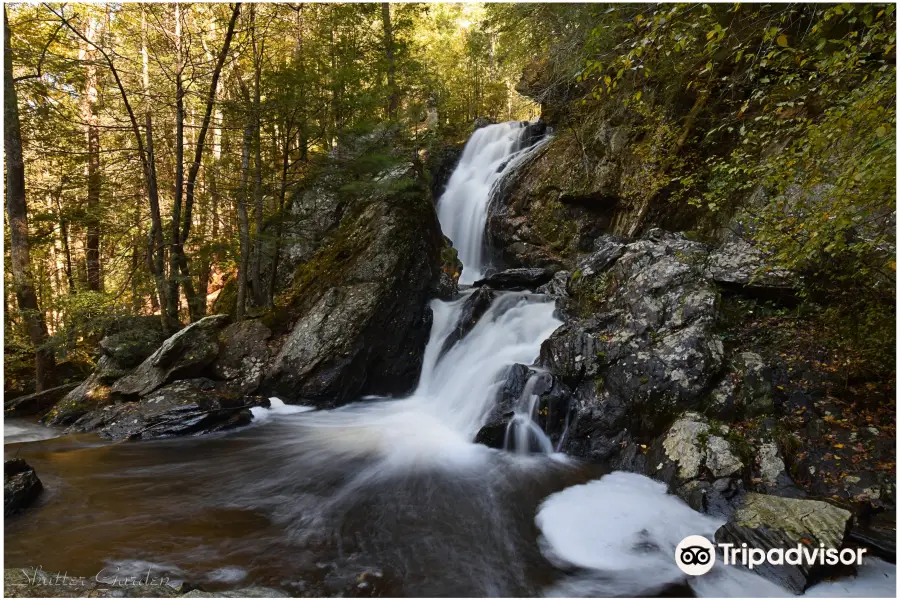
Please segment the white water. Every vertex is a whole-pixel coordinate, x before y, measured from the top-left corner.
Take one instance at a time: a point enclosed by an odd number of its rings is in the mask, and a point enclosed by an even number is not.
[[[437,206],[438,214],[443,231],[452,241],[464,266],[460,279],[461,284],[470,284],[482,277],[487,266],[485,253],[484,238],[487,215],[492,189],[502,176],[511,170],[548,138],[526,149],[521,149],[519,139],[524,127],[520,121],[492,125],[476,130],[470,138]]]
[[[470,292],[451,302],[434,300],[431,305],[434,315],[430,338],[426,348],[419,384],[411,396],[399,400],[381,399],[353,404],[329,411],[315,411],[297,416],[299,425],[310,428],[296,443],[319,447],[324,452],[349,458],[369,456],[382,459],[381,467],[389,467],[386,472],[417,467],[470,465],[483,460],[488,448],[471,443],[495,405],[497,393],[510,367],[516,363],[531,364],[538,356],[541,344],[562,322],[553,317],[554,303],[537,300],[534,296],[519,291],[500,294],[468,334],[441,355],[441,349],[459,320]],[[271,400],[274,408],[253,411],[257,420],[281,416],[296,418]]]
[[[531,364],[538,356],[541,343],[562,323],[553,317],[554,303],[541,301],[534,294],[512,293],[500,294],[468,334],[442,354],[442,348],[460,320],[469,292],[452,302],[432,301],[433,323],[416,392],[404,400],[378,399],[327,411],[310,411],[305,407],[289,408],[273,398],[271,409],[253,409],[257,420],[293,420],[307,431],[289,441],[303,451],[297,467],[301,473],[322,467],[325,474],[340,464],[364,463],[366,467],[326,498],[313,498],[317,510],[345,514],[345,502],[376,480],[406,479],[415,470],[430,472],[437,467],[463,468],[453,481],[459,485],[476,480],[473,474],[484,474],[488,481],[503,480],[489,459],[497,453],[471,442],[491,411],[509,368],[516,363]],[[545,499],[537,514],[541,549],[551,562],[569,572],[544,593],[551,596],[647,596],[686,581],[699,597],[722,596],[788,597],[792,594],[752,572],[718,564],[704,577],[687,578],[674,563],[674,548],[687,534],[711,537],[723,521],[696,512],[679,499],[666,493],[666,485],[636,474],[616,472],[588,484],[570,487]],[[461,281],[473,281],[482,274],[484,222],[491,188],[499,177],[498,168],[515,153],[519,124],[503,124],[481,129],[471,139],[438,207],[443,229],[457,245],[465,267]],[[807,592],[808,596],[889,595],[896,582],[895,568],[872,558],[856,579],[818,585]],[[527,449],[534,437],[548,454],[550,442],[531,419],[535,409],[534,380],[528,381],[507,436],[507,448]],[[539,466],[522,457],[503,463],[507,468]],[[302,517],[314,523],[324,519],[312,510],[303,510]],[[488,495],[484,510],[495,510]]]
[[[435,300],[431,303],[433,322],[418,386],[412,395],[405,399],[365,401],[329,411],[314,411],[296,418],[311,430],[304,438],[343,456],[375,455],[407,467],[411,464],[457,463],[484,456],[485,448],[470,444],[495,405],[497,393],[510,367],[516,363],[531,364],[538,356],[541,344],[562,323],[553,316],[555,304],[521,292],[500,293],[468,334],[442,354],[443,345],[458,324],[470,291],[449,302]],[[519,137],[525,126],[519,121],[484,127],[473,134],[437,208],[443,231],[457,243],[464,266],[460,282],[476,280],[481,273],[485,218],[491,189],[498,179],[533,149],[520,150]],[[274,398],[270,409],[252,409],[258,422],[296,412]]]
[[[536,522],[542,533],[539,541],[545,555],[556,565],[571,571],[573,566],[581,568],[546,591],[548,596],[650,596],[680,582],[687,582],[698,597],[794,597],[793,593],[748,570],[717,562],[710,572],[700,577],[686,577],[675,564],[674,555],[677,544],[687,535],[702,535],[712,540],[715,532],[725,521],[695,512],[677,497],[667,494],[664,484],[634,473],[614,472],[596,481],[568,488],[547,498],[539,509]],[[823,582],[806,591],[805,596],[820,597],[893,597],[896,584],[896,567],[876,558],[867,558],[857,577],[833,582]]]

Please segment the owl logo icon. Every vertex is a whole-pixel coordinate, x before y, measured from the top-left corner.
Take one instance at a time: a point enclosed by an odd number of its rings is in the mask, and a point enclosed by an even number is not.
[[[715,563],[715,547],[707,538],[697,535],[692,535],[683,539],[678,545],[675,550],[675,559],[676,563],[681,570],[688,575],[697,576],[702,575],[710,571]]]

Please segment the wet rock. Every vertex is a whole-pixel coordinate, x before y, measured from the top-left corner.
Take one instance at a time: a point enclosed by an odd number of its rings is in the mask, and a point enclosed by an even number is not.
[[[851,523],[851,513],[821,501],[786,498],[750,493],[744,499],[742,504],[727,523],[717,530],[715,537],[717,543],[731,543],[740,548],[742,543],[762,550],[795,548],[799,545],[817,550],[823,543],[825,548],[841,548]],[[811,565],[804,559],[800,565],[773,565],[766,561],[755,569],[759,574],[789,590],[799,594],[825,574],[828,567],[816,563]]]
[[[570,421],[571,391],[560,380],[549,373],[535,370],[520,364],[511,367],[503,384],[498,392],[496,405],[475,438],[475,442],[499,449],[504,447],[508,428],[517,411],[524,417],[533,400],[534,410],[530,417],[549,438],[555,449],[566,433]],[[540,448],[536,441],[530,444],[536,451]]]
[[[233,381],[240,393],[250,393],[256,390],[262,379],[269,356],[268,341],[272,334],[271,330],[259,320],[248,320],[225,327],[219,335],[221,350],[212,365],[212,372],[217,378]]]
[[[538,142],[546,135],[548,128],[547,123],[542,120],[539,120],[532,123],[528,122],[527,121],[520,135],[518,143],[519,148],[526,148],[531,146]]]
[[[443,237],[426,184],[412,165],[402,165],[379,176],[355,202],[328,243],[297,269],[286,307],[277,318],[289,323],[288,331],[269,365],[260,388],[289,402],[302,399],[320,406],[333,406],[352,401],[364,394],[403,394],[416,384],[431,323],[431,313],[427,303],[440,281]]]
[[[507,428],[513,417],[528,380],[533,372],[526,365],[516,364],[509,369],[506,379],[498,391],[496,402],[485,423],[476,436],[474,442],[498,449],[503,449]]]
[[[43,489],[42,483],[31,466],[21,459],[16,458],[4,462],[4,516],[9,516],[30,506],[39,495]]]
[[[102,437],[113,440],[151,438],[208,433],[249,424],[253,417],[248,408],[266,403],[263,398],[247,396],[229,388],[227,382],[217,382],[204,378],[177,381],[155,390],[138,401],[122,403],[105,407],[85,414],[72,426],[71,431],[97,431]]]
[[[474,283],[474,287],[488,286],[495,289],[520,291],[527,290],[533,290],[547,283],[552,279],[555,269],[529,268],[514,268],[495,273]]]
[[[15,397],[4,401],[4,406],[7,416],[13,416],[15,417],[37,415],[50,409],[66,395],[81,384],[77,383],[66,384],[35,393],[24,396]]]
[[[461,314],[456,326],[446,339],[442,347],[441,354],[445,353],[454,345],[469,333],[488,309],[496,296],[495,292],[490,287],[482,287],[473,291],[466,299],[463,305]]]
[[[447,184],[461,157],[464,148],[463,145],[443,145],[432,151],[430,151],[426,160],[426,166],[430,174],[431,180],[431,191],[433,200],[437,202],[446,189]]]
[[[440,278],[434,293],[435,297],[442,300],[447,301],[453,300],[459,292],[458,280],[463,269],[463,263],[459,260],[457,250],[454,248],[450,239],[444,236],[444,244],[441,253],[441,271]]]
[[[568,284],[571,274],[569,271],[562,270],[555,273],[550,281],[536,288],[536,293],[544,294],[561,298],[568,296]]]
[[[675,234],[652,230],[642,239],[625,244],[617,238],[600,239],[594,259],[586,259],[579,278],[573,276],[568,288],[577,312],[542,345],[540,362],[565,383],[576,390],[575,420],[564,447],[569,454],[602,460],[611,458],[625,440],[622,431],[639,443],[647,443],[683,411],[698,405],[721,368],[724,347],[714,330],[717,292],[699,270],[707,248]]]
[[[869,555],[876,556],[896,564],[896,516],[894,512],[884,511],[861,516],[850,532],[848,540],[854,544],[865,547],[869,549]]]
[[[143,396],[171,381],[200,375],[205,367],[212,363],[219,352],[218,331],[224,327],[229,319],[228,315],[211,315],[187,326],[163,342],[161,346],[132,372],[116,381],[110,392],[124,396]]]

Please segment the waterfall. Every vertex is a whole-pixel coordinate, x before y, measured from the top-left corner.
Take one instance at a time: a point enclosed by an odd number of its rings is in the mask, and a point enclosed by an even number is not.
[[[464,266],[460,279],[461,284],[470,284],[482,277],[487,266],[484,238],[488,209],[493,188],[502,177],[513,169],[548,138],[528,147],[522,140],[526,123],[515,121],[487,126],[475,131],[467,143],[457,166],[450,178],[445,191],[437,203],[438,215],[443,231],[452,241]]]
[[[460,319],[468,294],[451,303],[433,302],[434,319],[431,337],[426,348],[422,374],[414,396],[428,412],[438,416],[441,421],[470,440],[475,436],[494,405],[499,390],[510,367],[517,363],[529,364],[537,358],[543,341],[563,323],[553,316],[555,303],[524,292],[507,292],[499,295],[469,333],[441,356],[440,351],[446,339]]]

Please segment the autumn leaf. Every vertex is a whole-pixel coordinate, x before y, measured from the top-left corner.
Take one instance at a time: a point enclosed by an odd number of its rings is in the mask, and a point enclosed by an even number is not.
[[[783,47],[787,47],[788,45],[787,36],[784,34],[782,34],[777,37],[776,41],[779,46]]]

